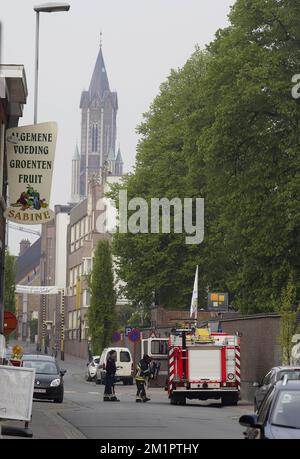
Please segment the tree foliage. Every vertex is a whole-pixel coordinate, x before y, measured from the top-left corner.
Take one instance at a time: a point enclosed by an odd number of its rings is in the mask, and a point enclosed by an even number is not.
[[[172,70],[138,129],[140,136],[134,173],[125,179],[122,187],[127,189],[129,199],[136,196],[143,197],[149,202],[152,197],[166,198],[205,197],[205,239],[203,244],[196,246],[185,245],[184,235],[172,234],[115,234],[113,249],[119,260],[119,274],[126,283],[127,296],[136,303],[141,301],[149,305],[155,289],[159,303],[167,307],[187,308],[190,302],[195,264],[199,264],[200,307],[205,307],[207,289],[229,291],[232,305],[244,312],[272,311],[288,281],[289,273],[294,272],[295,295],[299,296],[300,278],[300,167],[299,105],[291,96],[292,76],[300,72],[300,30],[298,26],[300,3],[293,0],[237,0],[229,15],[230,25],[219,32],[204,52],[197,48],[182,69]],[[118,186],[110,194],[117,199]]]
[[[282,362],[283,365],[290,365],[291,361],[291,357],[293,345],[292,340],[293,335],[297,332],[297,323],[296,319],[300,311],[300,306],[296,307],[295,303],[296,297],[296,290],[293,279],[293,275],[290,275],[286,288],[283,290],[279,307],[278,306],[277,310],[281,317],[280,324],[280,333],[278,338],[278,342],[281,348]]]
[[[35,336],[38,335],[38,319],[37,319],[34,318],[29,321],[30,338],[30,342],[33,343],[35,342]]]
[[[90,280],[90,293],[91,291],[90,306],[88,312],[89,333],[91,338],[92,350],[95,355],[101,353],[104,348],[110,344],[112,335],[116,325],[116,313],[115,308],[116,302],[116,298],[114,286],[114,279],[112,267],[112,258],[110,244],[106,239],[98,242],[93,261],[93,267]]]
[[[14,256],[10,254],[8,249],[5,254],[4,285],[4,309],[10,311],[14,313],[15,311],[15,304],[16,298],[15,294],[16,272],[16,260]]]

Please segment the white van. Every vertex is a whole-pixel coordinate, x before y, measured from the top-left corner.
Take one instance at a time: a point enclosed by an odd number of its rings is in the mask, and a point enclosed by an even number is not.
[[[116,364],[117,369],[115,377],[116,382],[122,381],[124,385],[133,385],[133,375],[134,371],[133,366],[133,360],[129,349],[124,347],[110,347],[104,349],[101,355],[95,378],[95,384],[105,384],[105,376],[106,372],[105,367],[108,355],[108,353],[112,350],[116,351],[117,355]]]

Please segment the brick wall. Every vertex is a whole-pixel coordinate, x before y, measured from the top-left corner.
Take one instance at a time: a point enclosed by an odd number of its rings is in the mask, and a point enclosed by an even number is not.
[[[165,309],[160,306],[156,306],[151,309],[151,327],[156,328],[165,327],[169,327],[171,328],[177,324],[184,322],[190,321],[190,310],[173,310]],[[205,311],[198,311],[198,322],[209,320],[216,314]]]
[[[253,401],[254,393],[253,382],[260,381],[271,368],[280,364],[280,349],[277,343],[277,338],[279,334],[280,320],[280,316],[275,315],[247,316],[241,318],[221,320],[223,332],[232,333],[239,332],[241,335],[241,394],[243,399]]]
[[[80,340],[65,340],[65,353],[79,358],[86,359],[87,362],[88,360],[88,342],[87,340],[83,340],[79,341]]]

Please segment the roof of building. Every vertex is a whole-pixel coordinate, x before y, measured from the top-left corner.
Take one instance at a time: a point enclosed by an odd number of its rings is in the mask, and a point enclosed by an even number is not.
[[[119,147],[116,159],[116,162],[121,163],[123,163],[123,161],[121,153],[120,147]]]
[[[111,100],[114,108],[117,110],[118,108],[118,99],[117,92],[111,92],[110,95]]]
[[[80,160],[80,155],[78,145],[77,143],[76,146],[74,153],[73,160]]]
[[[40,264],[41,252],[41,238],[40,238],[26,250],[25,253],[17,258],[16,267],[16,284],[20,281],[35,268]]]
[[[102,99],[104,92],[106,91],[110,92],[109,84],[106,70],[102,51],[102,47],[100,47],[96,63],[94,69],[90,85],[89,90],[90,99],[97,95]]]
[[[107,159],[111,161],[114,161],[115,159],[115,154],[112,146],[109,151],[108,157]]]

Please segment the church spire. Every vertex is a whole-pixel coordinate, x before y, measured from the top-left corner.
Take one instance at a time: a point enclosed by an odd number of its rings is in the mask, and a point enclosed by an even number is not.
[[[91,100],[96,94],[102,99],[105,92],[110,92],[110,89],[104,61],[102,49],[102,38],[101,38],[99,51],[89,88],[90,98]]]
[[[118,149],[116,161],[117,162],[121,164],[123,164],[122,153],[121,155],[120,144]]]
[[[116,159],[115,162],[115,175],[119,176],[123,175],[123,161],[121,152],[120,148],[120,144],[119,146]]]
[[[73,157],[73,160],[80,160],[80,155],[79,151],[78,144],[76,141],[76,145]]]

